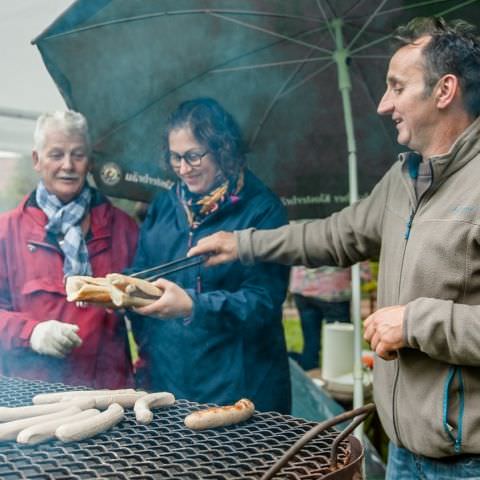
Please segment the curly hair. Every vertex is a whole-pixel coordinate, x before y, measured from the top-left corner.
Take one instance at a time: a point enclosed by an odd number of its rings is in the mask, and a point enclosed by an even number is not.
[[[431,36],[431,40],[423,47],[423,55],[425,62],[425,96],[430,95],[437,81],[446,74],[453,74],[458,78],[463,95],[463,101],[466,111],[474,117],[478,117],[480,113],[480,38],[475,34],[476,27],[463,20],[454,20],[448,23],[441,17],[420,17],[412,19],[408,24],[398,27],[393,36],[393,47],[397,49],[408,44],[414,44],[420,37]]]
[[[233,116],[229,113],[214,99],[205,97],[182,102],[172,114],[168,117],[163,135],[163,156],[168,169],[173,172],[169,163],[169,145],[168,138],[171,131],[186,127],[190,128],[196,140],[208,149],[212,154],[215,162],[224,175],[228,176],[235,175],[245,166],[246,160],[245,154],[246,150],[244,141],[239,127]]]

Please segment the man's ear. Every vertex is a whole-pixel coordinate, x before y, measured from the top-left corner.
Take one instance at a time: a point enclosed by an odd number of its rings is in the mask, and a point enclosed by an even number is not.
[[[38,152],[35,150],[32,151],[32,156],[33,166],[34,170],[38,172],[40,168],[39,165],[39,159]]]
[[[435,92],[437,104],[438,109],[444,109],[451,105],[455,98],[455,97],[459,95],[459,83],[458,79],[455,75],[451,74],[446,74],[440,78],[435,88]]]

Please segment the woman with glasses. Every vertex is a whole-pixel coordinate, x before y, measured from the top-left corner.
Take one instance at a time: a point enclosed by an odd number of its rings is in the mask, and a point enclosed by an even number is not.
[[[288,268],[272,264],[244,266],[237,262],[212,268],[198,266],[171,274],[167,279],[158,279],[155,284],[165,291],[163,296],[150,306],[137,310],[133,320],[133,328],[146,369],[149,390],[173,392],[177,397],[204,403],[231,404],[243,397],[250,398],[261,411],[275,410],[284,413],[290,412],[290,385],[287,355],[281,320],[283,303],[288,283]],[[150,207],[142,228],[133,269],[140,270],[184,257],[189,249],[201,238],[221,230],[231,231],[246,228],[274,228],[287,222],[286,213],[279,199],[246,168],[245,150],[240,130],[232,116],[213,99],[201,98],[182,103],[168,118],[164,135],[165,161],[178,180],[171,190],[159,194]]]

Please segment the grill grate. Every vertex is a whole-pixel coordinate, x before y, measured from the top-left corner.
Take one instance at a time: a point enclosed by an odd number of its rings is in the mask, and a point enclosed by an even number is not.
[[[307,421],[273,412],[262,413],[256,412],[252,418],[243,424],[223,428],[194,432],[183,425],[184,416],[205,405],[178,399],[173,406],[155,410],[154,421],[148,425],[137,424],[132,410],[127,408],[125,420],[108,432],[87,440],[70,444],[53,441],[29,447],[12,442],[0,444],[0,478],[7,480],[92,479],[138,480],[163,479],[201,480],[258,479],[300,437],[315,424]],[[312,441],[302,449],[292,462],[283,468],[275,478],[287,480],[317,480],[331,472],[328,465],[331,446],[338,432],[332,428]],[[31,404],[32,397],[38,393],[58,391],[75,388],[61,384],[54,384],[0,376],[0,406],[17,406]],[[343,442],[339,448],[338,463],[346,466],[350,461],[349,442]]]

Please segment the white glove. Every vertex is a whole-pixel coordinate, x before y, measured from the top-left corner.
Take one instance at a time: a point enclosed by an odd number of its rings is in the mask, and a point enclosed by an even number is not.
[[[59,358],[63,358],[75,348],[82,344],[82,340],[76,332],[79,330],[79,326],[54,320],[48,320],[38,324],[33,330],[30,339],[30,344],[32,349],[39,354],[50,355]]]

